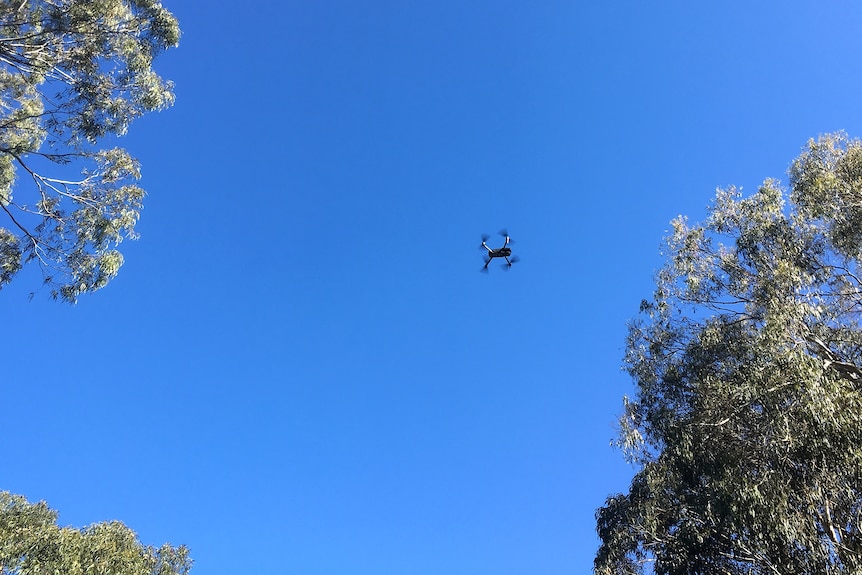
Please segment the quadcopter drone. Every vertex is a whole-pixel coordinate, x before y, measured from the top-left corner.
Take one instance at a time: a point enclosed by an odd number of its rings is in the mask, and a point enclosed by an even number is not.
[[[487,255],[485,258],[485,266],[479,271],[488,272],[488,266],[494,258],[502,257],[507,261],[502,267],[507,270],[512,267],[512,264],[519,261],[518,255],[510,258],[512,251],[509,246],[512,241],[505,228],[498,233],[505,238],[504,244],[501,248],[493,249],[485,243],[490,237],[486,234],[482,234],[482,242],[479,248],[487,250]]]

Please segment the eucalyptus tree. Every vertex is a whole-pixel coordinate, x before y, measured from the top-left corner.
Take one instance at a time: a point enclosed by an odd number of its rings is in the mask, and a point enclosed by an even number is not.
[[[139,163],[122,148],[98,145],[124,134],[132,121],[147,112],[162,109],[173,103],[172,85],[153,72],[153,57],[178,43],[180,33],[176,19],[156,0],[0,0],[0,288],[9,283],[28,262],[37,265],[54,298],[74,303],[79,295],[101,288],[116,275],[124,259],[116,248],[123,238],[133,238],[145,191],[135,184],[140,176]]]
[[[98,523],[82,529],[57,526],[57,513],[44,503],[30,503],[20,496],[0,491],[0,573],[7,575],[36,575],[59,573],[66,575],[116,574],[129,575],[187,575],[192,565],[184,546],[173,547],[167,544],[159,548],[143,545],[129,528],[117,521]]]
[[[862,573],[862,331],[859,324],[862,302],[862,143],[834,133],[811,141],[789,169],[789,187],[770,179],[747,198],[734,188],[719,190],[704,224],[691,225],[681,216],[674,221],[665,264],[657,275],[654,297],[641,303],[641,314],[631,323],[625,364],[636,385],[636,396],[625,400],[618,443],[637,470],[628,493],[612,495],[597,512],[597,529],[601,544],[594,563],[598,574],[793,574]]]

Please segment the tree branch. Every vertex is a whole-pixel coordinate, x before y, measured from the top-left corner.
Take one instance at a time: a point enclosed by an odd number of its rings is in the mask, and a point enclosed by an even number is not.
[[[806,340],[816,348],[815,353],[823,359],[825,368],[833,367],[846,379],[856,382],[862,381],[862,369],[852,363],[841,360],[828,346],[815,336],[809,334],[805,336]]]

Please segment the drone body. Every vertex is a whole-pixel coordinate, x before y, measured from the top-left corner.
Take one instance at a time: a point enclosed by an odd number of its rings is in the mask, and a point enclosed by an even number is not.
[[[505,239],[504,245],[500,248],[495,249],[488,246],[486,242],[490,236],[482,234],[482,242],[479,248],[487,251],[484,267],[479,271],[487,272],[489,263],[495,258],[503,258],[506,262],[503,267],[506,269],[512,268],[512,264],[520,260],[517,256],[512,257],[512,250],[509,246],[511,239],[505,229],[499,232]]]

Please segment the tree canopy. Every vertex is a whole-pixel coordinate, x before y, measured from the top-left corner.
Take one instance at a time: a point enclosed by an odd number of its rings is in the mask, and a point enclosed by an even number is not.
[[[625,364],[636,385],[636,397],[625,400],[619,444],[637,469],[628,493],[611,496],[597,512],[597,529],[601,542],[595,561],[596,574],[706,574],[856,573],[862,570],[862,330],[859,323],[862,302],[862,144],[839,133],[812,140],[789,168],[789,188],[769,179],[750,197],[734,188],[719,190],[705,223],[691,226],[683,216],[674,220],[665,265],[657,275],[655,296],[641,304],[641,315],[630,324]]]
[[[155,0],[0,0],[0,290],[28,263],[36,263],[54,298],[74,303],[79,295],[101,288],[116,275],[124,259],[116,248],[123,238],[133,238],[145,191],[134,183],[141,177],[138,162],[120,147],[101,149],[96,145],[111,136],[124,134],[132,121],[146,112],[162,109],[173,103],[172,85],[152,71],[153,57],[178,43],[180,33],[176,19]]]
[[[57,526],[57,513],[44,503],[29,503],[23,497],[0,491],[0,573],[7,575],[41,575],[45,574],[82,575],[111,574],[134,575],[186,575],[192,566],[185,546],[173,547],[166,544],[157,549],[140,543],[135,533],[118,521],[98,523],[82,529]]]

